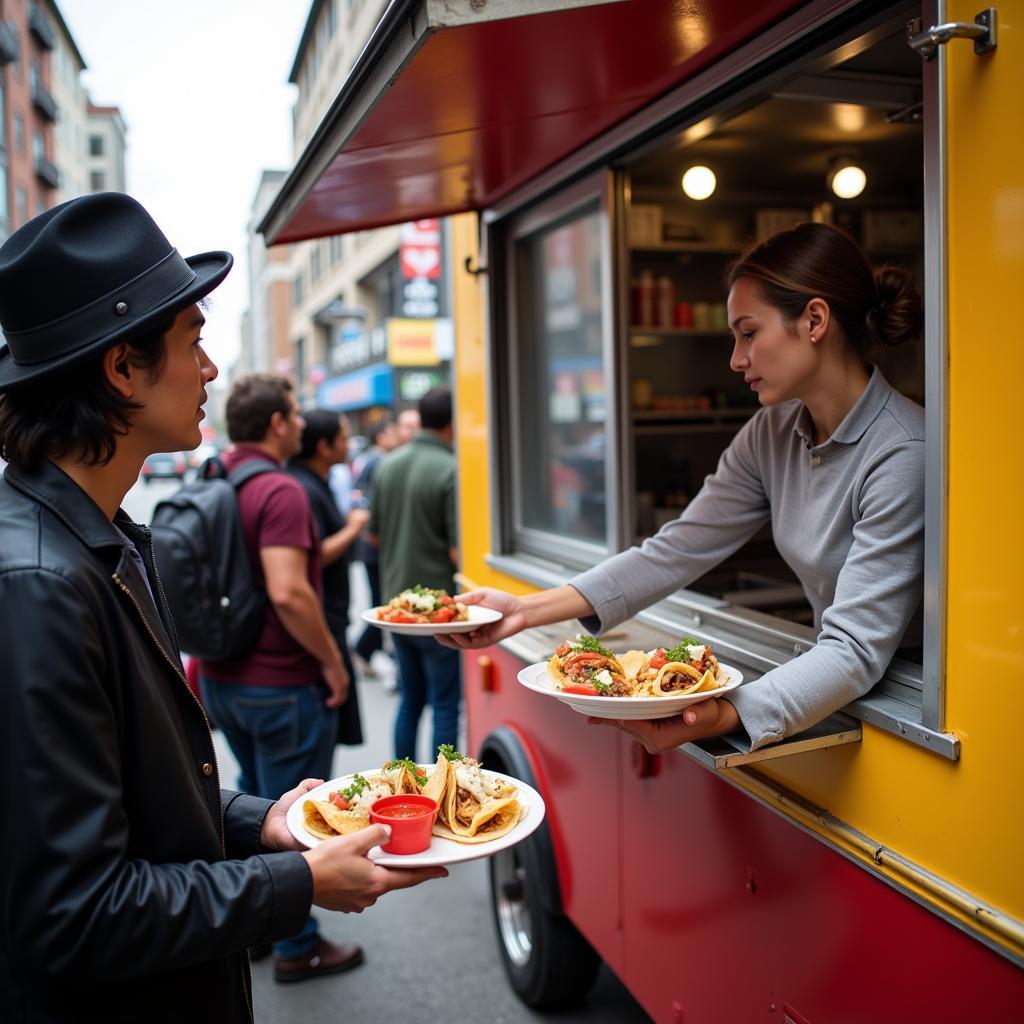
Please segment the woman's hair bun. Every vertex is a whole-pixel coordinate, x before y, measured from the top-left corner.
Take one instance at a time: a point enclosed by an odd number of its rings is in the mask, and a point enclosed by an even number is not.
[[[877,294],[877,302],[868,315],[868,320],[876,335],[884,345],[893,346],[920,337],[923,325],[923,302],[911,275],[906,269],[885,264],[874,271]]]

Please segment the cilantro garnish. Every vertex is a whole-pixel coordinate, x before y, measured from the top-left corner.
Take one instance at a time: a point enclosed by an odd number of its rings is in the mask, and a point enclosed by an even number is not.
[[[692,646],[706,646],[698,639],[691,637],[683,637],[676,646],[665,651],[666,660],[670,662],[688,662],[690,659],[688,648]]]
[[[441,744],[438,749],[439,753],[445,757],[449,761],[456,761],[463,760],[464,758],[463,754],[455,749],[452,744]]]
[[[600,680],[594,675],[589,678],[590,684],[597,689],[600,694],[604,695],[610,692],[612,688],[610,685]]]
[[[573,642],[576,646],[576,648],[600,654],[606,657],[610,658],[614,657],[613,653],[602,645],[597,639],[592,636],[584,634],[579,634]]]
[[[408,757],[388,761],[383,768],[384,771],[391,771],[397,768],[404,768],[411,772],[419,785],[424,785],[427,779],[425,770]]]
[[[358,773],[354,775],[352,783],[347,787],[340,791],[346,800],[350,800],[362,792],[368,786],[368,782],[362,775]]]

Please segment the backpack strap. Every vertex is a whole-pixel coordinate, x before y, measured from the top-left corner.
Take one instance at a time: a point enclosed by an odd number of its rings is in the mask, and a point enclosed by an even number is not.
[[[272,465],[262,460],[252,460],[245,463],[226,474],[226,479],[237,490],[250,479],[259,475],[270,472],[285,472],[282,468],[276,465]]]

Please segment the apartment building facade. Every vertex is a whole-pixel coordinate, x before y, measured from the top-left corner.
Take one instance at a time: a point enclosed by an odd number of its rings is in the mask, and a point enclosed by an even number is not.
[[[346,411],[359,432],[378,414],[414,405],[429,387],[448,380],[452,345],[451,322],[445,317],[447,302],[443,268],[443,224],[433,221],[353,233],[290,246],[291,294],[289,325],[290,365],[282,361],[296,381],[303,402]],[[338,94],[387,4],[380,0],[313,0],[289,78],[299,91],[294,112],[294,155],[297,160]],[[253,316],[251,331],[259,331]]]
[[[87,143],[85,164],[87,179],[85,191],[91,192],[112,191],[127,191],[126,170],[127,127],[119,108],[115,106],[101,106],[88,102],[86,110]]]

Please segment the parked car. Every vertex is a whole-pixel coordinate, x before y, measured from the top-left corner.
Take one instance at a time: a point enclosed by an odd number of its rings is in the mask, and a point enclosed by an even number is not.
[[[142,467],[141,476],[146,485],[154,478],[175,478],[180,480],[184,478],[188,466],[185,454],[181,452],[155,453],[147,457]]]

